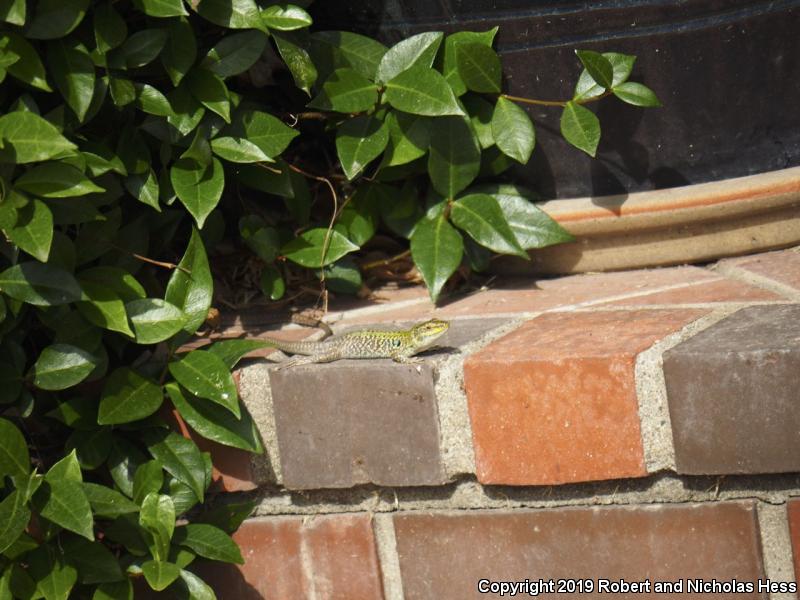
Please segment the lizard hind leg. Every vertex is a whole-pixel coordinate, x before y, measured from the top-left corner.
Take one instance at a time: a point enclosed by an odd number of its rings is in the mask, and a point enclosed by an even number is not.
[[[297,355],[291,357],[279,363],[277,370],[282,370],[296,366],[310,364],[331,362],[341,358],[340,353],[336,350],[332,349],[326,352],[318,354],[305,356]]]

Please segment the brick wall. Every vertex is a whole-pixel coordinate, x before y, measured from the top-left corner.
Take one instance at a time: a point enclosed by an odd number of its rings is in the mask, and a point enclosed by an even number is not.
[[[253,361],[239,371],[240,389],[269,449],[263,458],[213,446],[220,487],[260,499],[256,514],[236,534],[247,564],[207,571],[220,598],[455,599],[501,596],[478,593],[480,580],[541,583],[546,592],[551,579],[590,597],[608,597],[618,579],[650,585],[648,597],[795,598],[776,584],[795,581],[800,556],[800,248],[723,261],[708,268],[690,267],[577,276],[534,282],[503,281],[434,310],[419,291],[390,292],[384,305],[333,312],[340,325],[414,321],[434,315],[452,320],[444,350],[428,354],[420,368],[383,361],[347,361],[276,371],[265,361]],[[656,593],[655,582],[684,586],[682,591]],[[736,580],[741,589],[713,588]],[[767,578],[776,586],[771,590],[757,588]]]

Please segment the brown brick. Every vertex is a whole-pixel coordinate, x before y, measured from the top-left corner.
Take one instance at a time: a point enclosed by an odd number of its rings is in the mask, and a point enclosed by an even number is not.
[[[576,508],[505,512],[484,511],[465,513],[408,513],[395,516],[394,521],[405,600],[457,600],[486,597],[477,592],[478,581],[484,578],[496,581],[533,581],[565,578],[598,579],[637,581],[674,581],[699,578],[706,580],[754,582],[764,577],[755,507],[752,502],[707,504],[659,505],[644,507]],[[590,594],[542,594],[543,598],[567,597],[742,598],[766,598],[766,594],[596,594]]]
[[[765,253],[757,255],[724,260],[721,264],[734,266],[771,279],[800,291],[800,249],[795,248],[788,250]]]
[[[674,439],[677,471],[690,474],[768,473],[800,470],[800,409],[797,386],[800,369],[800,305],[746,307],[665,353],[664,370]]]
[[[800,499],[795,498],[787,501],[787,513],[792,546],[796,580],[800,582]]]
[[[657,341],[702,315],[702,310],[651,310],[545,314],[529,322],[465,360],[464,375],[475,448],[477,476],[481,483],[523,485],[554,484],[646,475],[641,438],[634,374],[636,355]]]
[[[402,365],[382,360],[367,361],[339,361],[330,364],[271,371],[270,378],[284,486],[291,489],[303,489],[347,487],[370,482],[382,485],[433,485],[443,483],[445,477],[440,460],[439,431],[434,391],[434,372],[431,364]]]
[[[240,566],[217,563],[203,563],[194,570],[212,586],[220,600],[273,600],[315,598],[319,600],[379,600],[383,598],[380,572],[370,517],[363,514],[316,517],[305,523],[302,517],[274,517],[247,520],[233,536],[241,549],[246,564]]]
[[[781,300],[782,298],[776,294],[741,282],[724,279],[713,281],[697,283],[686,286],[627,299],[614,301],[610,304],[622,306],[665,305],[703,303],[770,301]]]

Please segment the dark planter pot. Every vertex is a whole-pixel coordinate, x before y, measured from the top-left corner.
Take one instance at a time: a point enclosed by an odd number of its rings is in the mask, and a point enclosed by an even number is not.
[[[537,126],[537,148],[529,164],[510,173],[511,178],[540,192],[546,199],[628,193],[726,179],[800,165],[800,0],[768,1],[740,0],[608,0],[593,2],[522,0],[360,0],[348,3],[319,1],[312,6],[318,27],[362,32],[390,44],[420,31],[483,30],[500,25],[496,46],[502,57],[508,94],[545,99],[569,99],[580,68],[573,51],[577,48],[628,53],[639,56],[632,76],[655,90],[665,107],[645,110],[627,106],[612,98],[592,106],[599,116],[604,130],[596,161],[567,145],[558,135],[559,109],[527,107]]]

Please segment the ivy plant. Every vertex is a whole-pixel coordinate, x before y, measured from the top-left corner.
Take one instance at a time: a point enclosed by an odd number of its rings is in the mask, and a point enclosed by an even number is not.
[[[0,0],[0,297],[0,600],[88,598],[95,600],[132,598],[136,584],[175,596],[204,600],[216,597],[196,566],[205,560],[241,563],[243,558],[230,535],[251,511],[252,503],[213,501],[212,464],[203,439],[251,453],[263,453],[262,441],[230,372],[259,342],[226,339],[189,352],[185,343],[208,326],[213,298],[231,304],[220,291],[242,264],[252,271],[259,293],[273,301],[306,288],[356,293],[375,267],[409,259],[435,300],[461,264],[482,271],[495,253],[528,257],[528,251],[571,238],[532,202],[532,193],[496,178],[512,165],[527,163],[535,146],[535,128],[523,105],[542,104],[562,110],[561,129],[566,142],[593,156],[600,140],[600,123],[586,105],[610,96],[637,106],[659,105],[651,89],[629,80],[635,57],[579,50],[576,63],[582,65],[572,98],[558,102],[503,94],[501,61],[492,46],[497,31],[419,34],[388,47],[371,38],[344,31],[312,31],[307,6],[252,0],[98,0]]]

